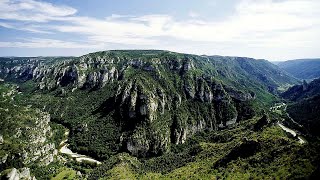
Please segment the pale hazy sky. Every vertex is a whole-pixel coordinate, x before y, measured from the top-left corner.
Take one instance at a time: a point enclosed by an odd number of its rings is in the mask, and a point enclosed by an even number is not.
[[[319,43],[320,39],[320,0],[192,0],[62,0],[0,0],[0,56],[48,56],[57,55],[61,56],[72,55],[78,56],[89,52],[112,49],[161,49],[188,53],[214,55],[244,56],[272,60],[278,60],[320,57]]]

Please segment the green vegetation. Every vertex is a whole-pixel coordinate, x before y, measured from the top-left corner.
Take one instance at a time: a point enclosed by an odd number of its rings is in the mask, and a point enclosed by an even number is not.
[[[282,94],[282,98],[283,97],[289,100],[289,102],[287,110],[291,117],[296,121],[305,127],[310,133],[319,137],[320,135],[319,131],[320,125],[320,79],[318,78],[309,83],[304,82],[302,85],[297,85],[292,87]]]
[[[318,161],[314,160],[317,146],[299,144],[297,140],[289,138],[287,134],[277,125],[270,124],[261,131],[253,131],[252,127],[256,123],[257,119],[255,118],[242,123],[236,128],[216,132],[204,133],[206,132],[199,133],[189,139],[185,144],[179,145],[173,148],[173,152],[162,156],[138,161],[137,159],[126,154],[119,154],[116,161],[111,162],[107,161],[98,168],[94,170],[89,178],[95,179],[99,175],[108,179],[126,178],[133,179],[208,179],[214,178],[239,179],[259,179],[270,178],[289,179],[307,177],[315,170]],[[252,151],[248,156],[243,156],[244,152],[241,148],[245,142],[256,142],[259,147],[256,151],[252,149],[253,145],[249,146]],[[230,153],[237,154],[231,158]]]
[[[106,51],[93,53],[79,57],[59,58],[0,58],[0,76],[6,82],[0,82],[1,102],[0,112],[1,116],[0,133],[4,140],[0,147],[0,159],[6,156],[15,157],[1,165],[0,172],[13,167],[17,168],[28,167],[37,179],[194,179],[260,179],[269,178],[290,179],[311,177],[317,166],[318,154],[316,150],[319,145],[317,139],[301,146],[296,139],[287,134],[275,123],[287,118],[284,108],[274,112],[269,112],[269,108],[276,102],[281,102],[277,95],[280,88],[294,84],[297,80],[289,76],[278,68],[264,60],[256,60],[248,58],[212,56],[200,56],[153,50],[151,51]],[[60,148],[67,128],[70,132],[67,143],[72,151],[83,154],[103,162],[98,166],[88,163],[82,163],[60,153],[56,154],[54,150]],[[47,146],[43,153],[39,148]]]
[[[319,78],[320,76],[320,59],[299,59],[297,60],[292,60],[281,62],[278,63],[278,66],[283,69],[287,72],[291,74],[295,77],[301,79],[311,80],[315,78]]]
[[[76,173],[74,170],[70,169],[65,169],[63,170],[58,174],[54,177],[53,176],[52,180],[62,180],[64,179],[71,180],[75,179]]]

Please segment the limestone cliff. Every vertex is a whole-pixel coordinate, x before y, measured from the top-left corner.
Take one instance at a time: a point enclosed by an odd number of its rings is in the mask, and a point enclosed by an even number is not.
[[[50,105],[46,106],[48,111],[58,119],[81,126],[86,123],[86,135],[77,128],[71,129],[71,139],[75,136],[80,136],[74,139],[75,149],[79,143],[82,149],[89,149],[83,145],[91,142],[82,136],[96,137],[93,128],[98,128],[95,122],[99,122],[105,118],[116,127],[119,134],[117,138],[98,140],[104,143],[111,141],[110,144],[119,143],[121,147],[116,151],[127,151],[136,156],[149,156],[158,155],[170,151],[170,145],[184,143],[188,137],[200,131],[212,131],[236,125],[241,120],[251,118],[255,113],[252,107],[252,103],[258,94],[271,95],[266,92],[270,89],[275,89],[282,84],[294,81],[273,66],[262,60],[256,60],[245,58],[200,56],[162,51],[105,51],[85,55],[80,57],[48,59],[37,58],[27,59],[6,59],[6,61],[0,61],[0,77],[10,81],[31,81],[35,86],[34,91],[38,93],[51,93],[61,97],[55,104],[56,108],[50,110]],[[80,97],[80,92],[103,92],[104,90],[109,92],[105,96],[101,95],[104,101],[81,103],[87,108],[87,112],[75,117],[68,117],[79,112],[73,112],[80,104],[74,104],[69,108],[67,104]],[[273,76],[282,76],[281,81],[275,81]],[[91,117],[91,115],[99,113],[100,117]],[[83,120],[86,115],[90,120]],[[51,145],[48,149],[55,149]],[[90,110],[95,105],[96,109]],[[84,97],[84,101],[90,98]],[[76,120],[65,120],[71,118]]]
[[[14,86],[5,84],[0,84],[0,88],[1,94],[0,99],[2,102],[0,109],[1,120],[0,125],[1,148],[0,149],[0,171],[1,171],[7,168],[21,168],[36,163],[41,166],[45,166],[54,161],[54,156],[57,155],[57,151],[54,142],[51,140],[53,133],[49,124],[50,120],[50,116],[49,114],[38,109],[34,109],[30,107],[16,105],[16,99],[21,95],[17,90],[18,88]]]

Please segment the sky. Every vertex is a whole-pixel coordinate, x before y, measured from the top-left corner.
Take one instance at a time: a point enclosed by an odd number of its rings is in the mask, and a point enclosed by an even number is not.
[[[243,56],[274,61],[305,58],[320,58],[320,52],[318,48],[320,44],[320,0],[0,0],[0,56],[79,56],[91,52],[115,49],[159,49],[185,53],[196,54],[236,56]]]

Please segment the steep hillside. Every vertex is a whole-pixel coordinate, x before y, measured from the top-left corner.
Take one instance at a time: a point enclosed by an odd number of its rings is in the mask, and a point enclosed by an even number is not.
[[[287,72],[291,74],[295,77],[301,79],[312,80],[312,79],[320,77],[320,59],[299,59],[297,60],[291,60],[278,63],[277,65],[281,68]]]
[[[293,102],[289,105],[287,109],[288,113],[292,116],[292,118],[301,124],[308,129],[311,133],[315,135],[320,136],[319,130],[320,126],[320,78],[316,79],[309,83],[304,82],[302,85],[297,85],[292,87],[282,94],[282,98],[283,97]]]
[[[165,51],[136,51],[109,51],[93,53],[77,58],[50,58],[46,57],[32,58],[2,58],[0,61],[0,77],[26,80],[33,79],[38,80],[45,77],[45,80],[41,80],[42,89],[45,84],[47,89],[52,89],[58,86],[64,86],[72,84],[79,88],[90,88],[102,86],[106,83],[108,78],[121,78],[127,68],[133,68],[145,71],[156,72],[166,70],[180,74],[190,70],[198,75],[210,76],[242,89],[247,89],[250,85],[262,87],[272,92],[284,86],[299,82],[274,65],[265,60],[257,60],[249,58],[235,57],[209,56],[199,56],[186,54],[182,54]]]
[[[301,144],[288,133],[282,130],[279,126],[272,122],[267,123],[259,129],[254,128],[259,121],[265,118],[255,118],[244,122],[235,128],[223,130],[217,132],[199,133],[187,140],[185,144],[174,146],[175,150],[171,153],[166,154],[162,156],[143,160],[133,157],[128,154],[124,153],[119,154],[109,159],[102,165],[92,171],[89,175],[89,179],[97,179],[103,177],[106,179],[274,179],[272,178],[286,179],[317,178],[317,174],[314,173],[318,164],[319,157],[317,151],[318,146],[305,144]],[[271,121],[276,121],[276,118]],[[267,118],[266,121],[271,120]]]
[[[10,177],[31,178],[29,167],[33,166],[36,167],[41,168],[50,164],[56,159],[58,153],[57,148],[58,144],[54,143],[59,139],[57,130],[56,128],[52,129],[50,125],[50,116],[48,113],[44,112],[39,109],[33,108],[30,106],[21,106],[19,102],[22,100],[22,95],[17,86],[8,84],[4,84],[0,82],[0,94],[1,92],[0,101],[0,149],[0,172],[4,170],[12,168]]]
[[[320,94],[320,78],[318,78],[308,83],[305,81],[300,85],[296,85],[288,89],[286,92],[282,93],[282,95],[281,96],[285,98],[293,101],[297,101],[315,96],[316,95]]]
[[[267,103],[275,99],[273,95],[267,92],[275,92],[279,87],[296,82],[296,80],[285,74],[275,66],[263,60],[257,60],[245,58],[225,57],[216,56],[210,57],[175,53],[164,51],[107,51],[94,53],[63,61],[56,59],[47,62],[40,59],[30,59],[7,60],[1,70],[3,78],[7,80],[32,80],[36,92],[52,93],[57,95],[52,96],[40,94],[46,109],[56,121],[71,127],[71,144],[74,149],[91,154],[99,158],[107,157],[111,152],[127,151],[136,156],[147,156],[158,155],[170,151],[170,143],[179,144],[185,142],[187,138],[198,131],[209,130],[215,130],[229,126],[244,119],[252,118],[259,108],[253,107],[262,102]],[[99,137],[96,142],[89,141],[88,137]],[[97,131],[107,131],[107,135],[96,134]]]
[[[121,178],[113,175],[122,171],[126,173],[124,178],[167,178],[171,176],[177,178],[182,174],[180,168],[184,168],[184,172],[189,170],[188,166],[198,166],[205,169],[199,177],[208,173],[213,176],[222,177],[238,163],[237,158],[244,158],[246,166],[260,157],[278,151],[276,147],[268,150],[272,141],[278,138],[277,144],[280,148],[280,157],[288,155],[293,157],[287,162],[286,168],[295,163],[297,168],[302,168],[303,172],[296,172],[298,177],[307,177],[314,171],[315,167],[312,157],[307,154],[315,147],[306,147],[283,132],[276,122],[283,119],[272,112],[272,119],[268,119],[269,108],[279,101],[276,94],[287,87],[297,83],[297,80],[267,61],[239,57],[201,56],[154,50],[142,51],[106,51],[93,53],[78,57],[1,58],[0,63],[0,78],[6,82],[20,85],[17,91],[22,91],[18,106],[29,107],[37,112],[50,113],[50,121],[55,128],[63,126],[67,129],[66,140],[71,150],[104,162],[96,169],[94,164],[84,165],[63,155],[63,158],[54,158],[54,162],[45,166],[45,172],[51,171],[42,175],[38,168],[31,169],[33,174],[43,178],[62,177],[83,177],[94,179],[105,177]],[[277,160],[267,157],[270,167],[277,167]],[[295,158],[300,150],[305,152],[305,156],[296,162]],[[60,145],[62,134],[60,128],[59,135],[54,142]],[[282,171],[293,173],[295,169],[289,168]],[[264,174],[260,172],[254,175],[261,178]],[[254,171],[261,166],[251,168],[250,173]],[[244,172],[244,165],[237,169]],[[251,148],[247,155],[241,154]],[[289,145],[292,151],[284,149]],[[271,169],[267,177],[272,176]],[[241,177],[233,173],[234,178]],[[292,175],[282,177],[296,177]],[[281,163],[285,160],[280,158]]]

